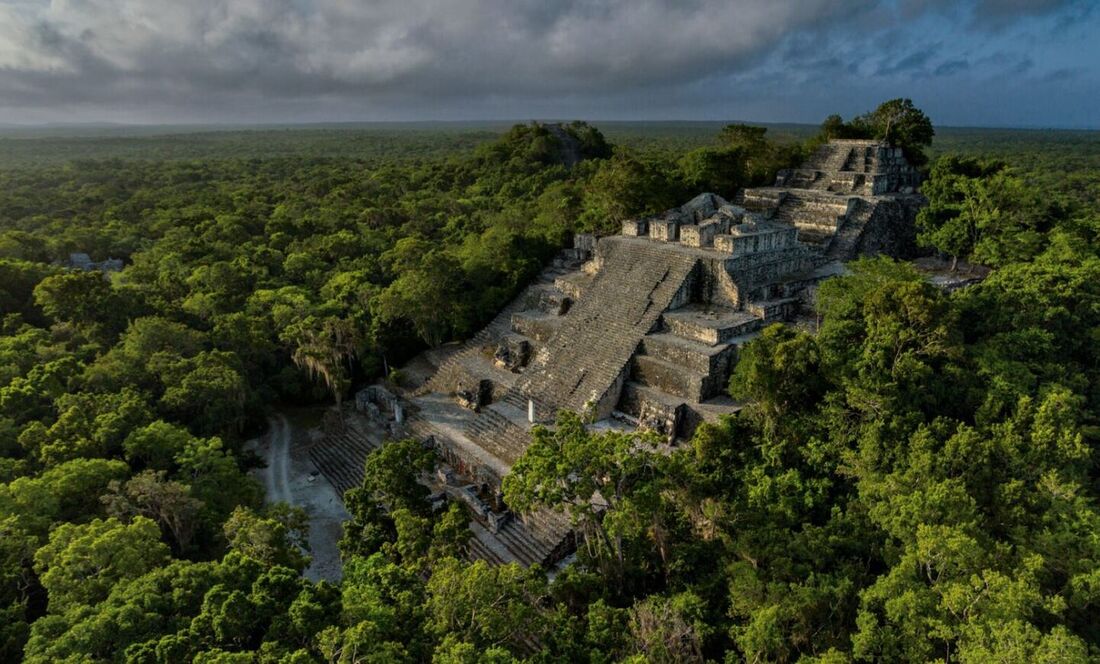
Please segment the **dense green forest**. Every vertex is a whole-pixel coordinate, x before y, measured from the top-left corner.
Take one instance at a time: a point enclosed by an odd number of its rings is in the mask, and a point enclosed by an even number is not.
[[[456,505],[433,513],[417,474],[434,462],[417,441],[393,441],[369,457],[363,486],[348,492],[341,584],[307,581],[304,514],[282,505],[265,506],[242,446],[275,407],[333,400],[427,347],[471,335],[578,231],[612,232],[626,215],[660,211],[707,190],[727,195],[800,161],[825,135],[882,135],[882,112],[812,128],[693,124],[565,126],[585,160],[568,169],[558,140],[542,126],[270,129],[133,135],[33,136],[13,132],[0,142],[0,662],[322,662],[1079,661],[1100,659],[1100,148],[1098,133],[924,129],[923,113],[909,109],[910,124],[890,135],[914,157],[930,157],[918,238],[928,251],[994,268],[983,283],[945,294],[906,263],[866,259],[820,288],[818,333],[772,326],[744,350],[729,387],[748,408],[667,454],[646,436],[591,432],[571,413],[542,431],[504,484],[506,501],[517,510],[548,506],[569,511],[582,535],[576,561],[549,579],[543,570],[465,562],[465,513]],[[126,268],[108,275],[66,269],[58,262],[73,252],[123,259]],[[594,513],[589,499],[599,493],[608,508]]]

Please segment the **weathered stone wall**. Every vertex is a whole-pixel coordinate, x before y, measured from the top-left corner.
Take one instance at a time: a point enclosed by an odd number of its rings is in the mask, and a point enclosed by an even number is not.
[[[737,285],[731,277],[727,267],[728,260],[719,257],[700,259],[691,283],[692,291],[688,300],[703,303],[710,303],[738,308],[741,301],[740,291]]]
[[[649,396],[643,387],[635,383],[630,383],[624,388],[619,406],[622,411],[637,418],[639,427],[645,430],[655,431],[662,435],[673,437],[682,434],[682,424],[687,408],[683,403],[675,403],[665,402]]]
[[[883,254],[897,258],[910,258],[919,254],[916,239],[915,218],[925,199],[919,196],[897,196],[882,198],[875,207],[870,219],[864,228],[858,246],[857,254],[868,255]]]
[[[583,297],[585,285],[590,280],[586,274],[581,272],[561,276],[555,279],[554,284],[565,296],[573,301],[575,301]]]
[[[597,240],[596,235],[589,233],[579,233],[574,235],[574,248],[585,252],[588,254],[593,254],[596,248]]]
[[[724,390],[725,375],[697,372],[687,367],[667,361],[655,356],[647,355],[635,356],[633,375],[635,379],[669,394],[694,402],[700,402],[719,394]]]

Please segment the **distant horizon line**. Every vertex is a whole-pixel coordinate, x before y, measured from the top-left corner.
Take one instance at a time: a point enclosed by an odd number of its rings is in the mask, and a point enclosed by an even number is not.
[[[606,124],[667,124],[696,125],[744,123],[761,125],[807,127],[818,127],[821,123],[786,121],[774,121],[739,119],[648,119],[516,118],[496,118],[492,119],[418,120],[331,120],[309,121],[218,122],[124,122],[102,121],[72,122],[0,122],[0,130],[85,129],[136,129],[181,128],[254,129],[296,127],[329,127],[373,125],[505,125],[527,124],[533,122],[565,122],[582,121],[593,125]],[[937,129],[1047,131],[1100,131],[1100,126],[1040,125],[962,125],[942,124],[933,126]]]

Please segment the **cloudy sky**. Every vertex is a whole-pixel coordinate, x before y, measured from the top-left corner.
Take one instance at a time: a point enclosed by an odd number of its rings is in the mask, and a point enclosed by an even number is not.
[[[1087,0],[0,0],[0,122],[138,122],[143,123],[518,119],[538,118],[747,120],[817,122],[831,112],[854,115],[890,97],[909,96],[942,125],[1100,127],[1100,2]]]

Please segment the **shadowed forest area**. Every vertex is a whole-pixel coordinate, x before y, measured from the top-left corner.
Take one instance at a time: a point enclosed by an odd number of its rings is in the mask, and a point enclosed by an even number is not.
[[[0,131],[0,662],[602,662],[1096,661],[1100,648],[1100,132],[935,128],[918,110],[895,99],[865,116],[813,126],[706,123],[568,123],[563,127],[583,161],[566,167],[562,142],[539,124],[487,124]],[[394,441],[369,456],[363,485],[347,493],[341,584],[306,581],[305,518],[297,509],[264,505],[243,446],[278,405],[339,402],[354,388],[429,347],[469,337],[507,303],[576,232],[612,233],[626,217],[663,211],[707,190],[729,197],[740,187],[771,183],[777,170],[799,164],[822,139],[852,135],[892,139],[927,171],[917,237],[925,252],[993,269],[982,283],[948,293],[933,286],[907,262],[864,259],[820,288],[818,332],[771,326],[741,354],[730,392],[749,407],[666,454],[648,436],[589,431],[568,412],[553,430],[542,429],[504,484],[506,502],[517,510],[552,507],[569,513],[582,537],[575,562],[549,579],[543,570],[466,561],[466,515],[458,504],[433,512],[417,475],[434,461],[417,441]],[[123,261],[118,271],[72,269],[69,254]]]

